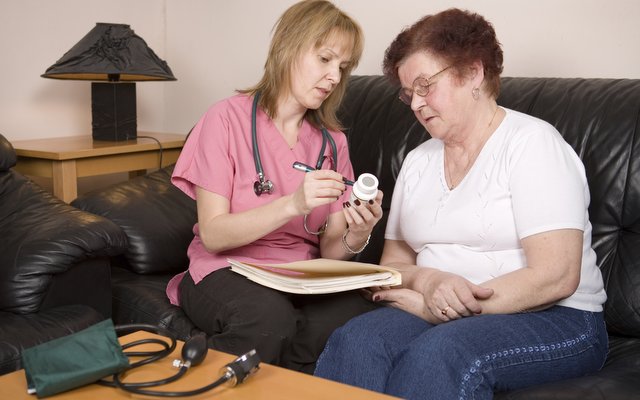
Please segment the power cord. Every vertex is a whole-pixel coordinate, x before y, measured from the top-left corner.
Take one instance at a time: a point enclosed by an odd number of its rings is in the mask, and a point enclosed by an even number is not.
[[[163,152],[163,147],[161,142],[157,138],[150,136],[142,135],[138,135],[137,138],[142,138],[155,140],[158,145],[159,149],[159,164],[158,169],[162,170]]]
[[[143,330],[164,336],[169,339],[170,343],[163,340],[154,338],[138,340],[121,346],[125,350],[143,344],[153,343],[160,344],[163,349],[156,351],[135,352],[125,351],[124,354],[129,357],[135,356],[147,358],[131,364],[129,369],[114,375],[112,381],[101,379],[98,383],[107,386],[116,387],[129,392],[143,395],[165,397],[173,397],[192,396],[206,392],[228,382],[231,387],[241,383],[249,376],[256,372],[259,368],[260,359],[255,350],[249,352],[239,357],[232,362],[224,366],[220,371],[221,375],[217,380],[208,385],[197,389],[186,391],[163,391],[144,389],[151,387],[163,385],[177,380],[186,374],[189,368],[202,364],[208,352],[207,342],[204,333],[197,334],[188,339],[183,346],[180,360],[174,360],[173,365],[179,368],[178,372],[169,377],[153,381],[131,383],[122,381],[121,376],[132,369],[160,359],[173,352],[176,346],[176,340],[174,335],[166,329],[151,325],[143,324],[130,324],[116,327],[116,333],[128,332],[138,330]]]

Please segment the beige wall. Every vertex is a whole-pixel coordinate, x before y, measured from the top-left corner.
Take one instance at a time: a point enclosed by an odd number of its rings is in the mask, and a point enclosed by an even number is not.
[[[145,130],[186,133],[211,103],[232,93],[234,89],[252,84],[260,77],[273,24],[281,12],[295,0],[111,0],[107,3],[96,0],[0,0],[0,75],[2,82],[0,93],[0,132],[11,140],[90,134],[90,86],[88,82],[60,81],[41,78],[41,74],[98,22],[128,23],[173,70],[179,81],[163,83],[138,83],[138,128]],[[505,76],[640,78],[640,1],[632,0],[335,0],[337,4],[360,22],[366,34],[366,48],[357,74],[378,74],[384,49],[401,28],[415,21],[419,16],[453,6],[471,9],[484,15],[493,22],[505,52]]]

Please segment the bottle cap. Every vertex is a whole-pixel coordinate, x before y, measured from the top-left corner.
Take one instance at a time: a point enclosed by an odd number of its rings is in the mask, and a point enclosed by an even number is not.
[[[373,174],[367,173],[362,173],[358,178],[353,187],[353,195],[359,199],[366,201],[370,200],[375,199],[378,191],[378,179]]]

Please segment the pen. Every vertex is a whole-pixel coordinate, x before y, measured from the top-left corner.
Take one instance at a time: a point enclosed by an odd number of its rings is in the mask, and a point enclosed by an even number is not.
[[[293,168],[303,172],[310,172],[315,170],[315,169],[303,163],[297,161],[293,163]]]
[[[292,166],[293,168],[303,172],[310,172],[316,170],[313,168],[303,163],[297,161],[295,162],[294,162]],[[352,186],[354,185],[354,182],[349,180],[345,178],[343,178],[343,182],[347,185]]]

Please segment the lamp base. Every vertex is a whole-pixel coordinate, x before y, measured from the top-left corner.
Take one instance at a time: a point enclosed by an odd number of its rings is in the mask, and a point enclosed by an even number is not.
[[[116,141],[135,140],[137,137],[137,127],[136,96],[135,83],[127,82],[92,82],[92,135],[94,140],[111,141]]]

